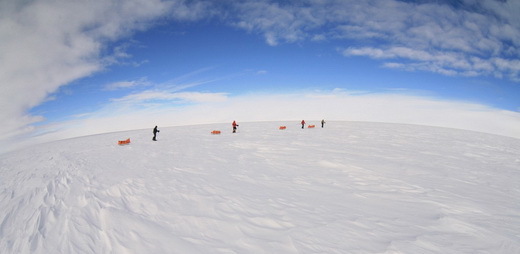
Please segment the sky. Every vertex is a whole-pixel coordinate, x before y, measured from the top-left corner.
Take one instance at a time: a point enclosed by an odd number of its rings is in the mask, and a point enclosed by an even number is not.
[[[199,0],[114,0],[82,1],[38,0],[32,1],[0,0],[0,153],[43,142],[93,134],[154,127],[226,122],[294,120],[296,125],[303,119],[310,121],[366,121],[420,124],[472,130],[520,138],[520,15],[520,1],[478,0],[443,1],[349,0],[221,1]]]

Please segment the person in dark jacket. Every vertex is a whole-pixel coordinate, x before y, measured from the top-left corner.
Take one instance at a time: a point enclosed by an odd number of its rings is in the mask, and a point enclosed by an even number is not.
[[[321,124],[322,129],[324,127],[324,123],[325,123],[324,119],[322,119]]]
[[[152,140],[154,141],[158,141],[156,139],[156,135],[159,131],[160,132],[157,128],[157,126],[155,126],[154,130],[153,128],[153,133],[154,135]]]

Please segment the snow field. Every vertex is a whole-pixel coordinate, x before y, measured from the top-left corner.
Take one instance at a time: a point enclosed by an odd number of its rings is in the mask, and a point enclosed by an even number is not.
[[[96,135],[51,143],[0,156],[0,253],[479,253],[520,253],[520,140],[516,139],[466,131],[422,126],[355,122],[331,122],[320,128],[302,130],[297,122],[280,122],[239,123],[238,133],[231,134],[231,124],[222,124],[160,128],[156,142],[152,141],[152,129]],[[132,144],[119,146],[116,141],[131,138]],[[214,129],[223,131],[221,135],[210,135]],[[287,125],[287,130],[278,130],[279,125]]]

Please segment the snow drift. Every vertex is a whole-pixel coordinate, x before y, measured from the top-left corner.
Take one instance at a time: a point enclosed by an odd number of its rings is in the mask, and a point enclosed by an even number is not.
[[[520,253],[520,140],[511,138],[459,130],[409,125],[353,122],[330,122],[323,128],[301,129],[297,122],[263,122],[259,123],[241,123],[237,134],[232,134],[230,124],[162,128],[156,143],[152,141],[152,129],[104,134],[54,142],[0,156],[0,253],[477,253]],[[131,144],[120,146],[116,141],[131,138]],[[211,130],[222,130],[222,135],[210,135]],[[286,130],[278,130],[280,125],[288,126]]]

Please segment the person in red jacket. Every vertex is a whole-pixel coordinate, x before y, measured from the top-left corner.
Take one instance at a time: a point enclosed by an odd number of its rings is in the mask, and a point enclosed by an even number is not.
[[[237,121],[233,121],[232,125],[233,127],[233,133],[236,133],[237,127],[238,126],[240,126],[235,122]]]
[[[304,129],[305,121],[303,120],[301,121],[302,127],[302,129]]]

